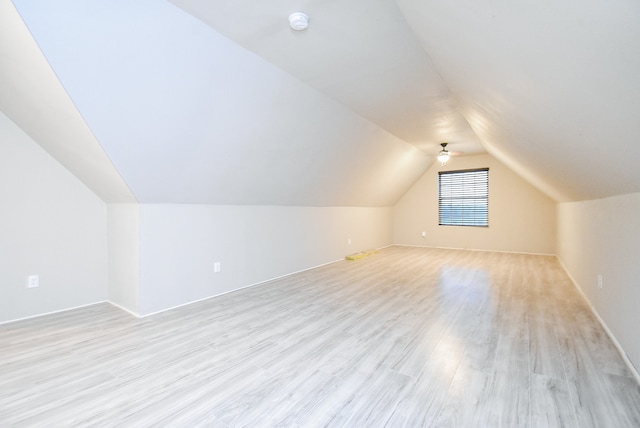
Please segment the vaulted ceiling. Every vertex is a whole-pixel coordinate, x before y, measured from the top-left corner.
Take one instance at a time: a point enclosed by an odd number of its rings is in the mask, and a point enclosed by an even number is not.
[[[469,154],[489,152],[557,201],[584,200],[640,191],[639,145],[640,79],[640,3],[633,0],[541,2],[397,0],[318,1],[196,0],[84,1],[0,0],[0,109],[107,202],[252,204],[327,206],[392,206],[435,160],[439,143],[448,140],[451,149]],[[309,29],[299,33],[288,28],[287,15],[300,9],[310,15]]]

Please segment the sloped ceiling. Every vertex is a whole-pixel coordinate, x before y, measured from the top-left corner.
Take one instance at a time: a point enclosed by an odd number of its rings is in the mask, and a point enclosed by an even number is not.
[[[484,152],[479,140],[458,110],[457,103],[429,57],[409,27],[395,2],[388,0],[351,0],[347,2],[283,0],[275,3],[251,0],[221,1],[199,0],[171,0],[178,5],[228,38],[281,68],[310,86],[334,99],[402,140],[415,145],[427,153],[437,153],[441,142],[448,141],[455,150],[471,154]],[[302,9],[311,17],[311,25],[305,32],[296,32],[289,28],[287,18],[290,13]]]
[[[236,44],[172,4],[161,0],[123,1],[62,1],[15,1],[20,13],[62,83],[89,126],[141,203],[261,204],[319,206],[392,206],[430,164],[433,158],[265,60]]]
[[[640,2],[632,0],[567,0],[555,2],[493,0],[486,2],[463,0],[453,2],[426,0],[397,0],[408,22],[433,60],[458,102],[462,113],[489,152],[559,201],[592,199],[640,191],[640,119]]]
[[[640,191],[640,169],[633,164],[640,158],[640,122],[635,117],[640,110],[640,5],[633,1],[596,2],[571,0],[558,4],[498,1],[493,2],[408,0],[300,1],[210,0],[71,1],[17,0],[13,2],[40,48],[68,98],[79,112],[72,129],[84,122],[139,202],[179,203],[392,206],[433,161],[440,141],[450,141],[453,149],[475,154],[485,149],[558,201],[589,199]],[[24,119],[37,99],[15,95],[0,108],[38,141],[68,140],[59,128],[37,133],[40,121]],[[287,28],[287,15],[302,9],[311,15],[310,29],[300,33]],[[25,80],[16,81],[15,74],[10,84],[3,80],[0,87],[29,87]],[[92,139],[74,130],[76,141]]]
[[[0,109],[54,157],[66,166],[71,172],[77,176],[102,199],[108,202],[135,202],[134,196],[105,153],[69,97],[64,90],[14,8],[9,1],[0,1]]]

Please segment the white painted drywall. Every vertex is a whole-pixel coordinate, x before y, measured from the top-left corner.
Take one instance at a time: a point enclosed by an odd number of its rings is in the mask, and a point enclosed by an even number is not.
[[[137,315],[138,311],[139,271],[139,204],[108,204],[107,208],[108,230],[108,264],[109,270],[108,293],[109,301]]]
[[[106,202],[135,202],[136,200],[125,182],[116,169],[78,110],[24,23],[11,1],[1,1],[0,6],[0,56],[2,60],[0,68],[0,110],[6,115],[50,154]]]
[[[524,1],[502,1],[480,2],[473,0],[446,1],[396,0],[399,7],[454,96],[461,112],[488,151],[558,202],[588,200],[640,191],[640,170],[637,166],[640,150],[637,140],[640,129],[637,113],[640,109],[640,24],[640,2],[631,0],[608,2],[597,0],[567,0],[556,2]],[[603,161],[612,149],[616,154],[616,171],[612,174],[610,162]]]
[[[0,322],[23,318],[107,300],[107,234],[106,205],[99,198],[4,115],[0,112],[0,199],[2,203],[0,214]],[[39,288],[26,288],[27,275],[40,275],[40,284]]]
[[[144,315],[215,295],[344,258],[347,254],[366,249],[386,246],[392,242],[391,208],[299,207],[264,206],[230,206],[143,204],[140,209],[140,313]],[[214,262],[220,262],[221,272],[214,273]]]
[[[99,142],[140,203],[189,203],[233,205],[344,206],[391,206],[427,168],[432,157],[254,54],[239,46],[182,10],[166,1],[144,0],[134,2],[123,0],[105,2],[100,0],[50,2],[29,0],[15,2],[19,12],[68,93]],[[310,55],[304,48],[293,53],[297,57]],[[282,30],[291,33],[284,14]]]
[[[518,252],[549,254],[555,254],[555,245],[556,203],[490,155],[453,157],[445,167],[437,163],[431,166],[421,179],[408,191],[394,207],[394,244]],[[489,227],[459,227],[438,225],[438,171],[471,169],[489,167]],[[426,238],[421,237],[422,231],[426,232]]]
[[[640,192],[598,200],[558,204],[558,257],[627,354],[635,367],[640,368],[640,335],[637,330],[640,325]],[[598,289],[597,274],[603,275],[603,287]]]

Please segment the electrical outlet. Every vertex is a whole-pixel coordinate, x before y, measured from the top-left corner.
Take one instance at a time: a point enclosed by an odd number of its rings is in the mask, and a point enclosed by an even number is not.
[[[351,238],[348,238],[348,245],[351,245]]]
[[[39,287],[39,275],[29,275],[27,279],[27,288],[35,288]]]
[[[221,272],[221,263],[219,262],[215,262],[214,265],[214,273],[218,273]]]
[[[421,233],[421,237],[424,238],[426,238],[426,231],[422,231]]]
[[[603,278],[602,274],[598,274],[597,277],[597,284],[599,289],[602,289],[603,287]]]

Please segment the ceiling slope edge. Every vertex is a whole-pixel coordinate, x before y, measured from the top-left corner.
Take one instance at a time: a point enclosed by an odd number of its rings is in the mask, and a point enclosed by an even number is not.
[[[640,106],[638,68],[640,64],[640,28],[636,25],[640,7],[637,2],[618,2],[614,5],[595,2],[585,4],[576,0],[555,4],[504,2],[485,4],[464,0],[459,4],[432,1],[396,0],[407,21],[460,105],[460,110],[488,152],[557,202],[590,200],[640,191],[640,170],[636,166],[640,148],[636,143],[640,127],[636,114]],[[611,162],[611,153],[615,153],[615,166]]]
[[[297,10],[294,1],[287,0],[277,5],[251,0],[229,4],[220,1],[190,0],[168,0],[173,4],[248,52],[268,62],[310,88],[330,98],[364,119],[403,141],[416,147],[432,157],[436,155],[443,140],[454,143],[456,150],[469,154],[484,153],[484,149],[465,119],[460,113],[453,96],[433,66],[428,54],[409,27],[397,6],[384,0],[357,0],[338,8],[327,2],[311,1],[300,7],[311,14],[310,30],[296,32],[285,25],[288,11]],[[359,9],[367,12],[358,14]]]
[[[460,107],[459,111],[466,121],[488,154],[496,159],[507,167],[507,168],[548,197],[557,202],[563,202],[568,200],[567,196],[558,190],[553,185],[542,178],[534,171],[530,170],[507,153],[495,147],[483,126],[482,121],[467,108],[463,108],[464,104],[464,97],[460,97],[459,93],[452,90],[452,85],[446,74],[438,62],[433,56],[424,40],[419,28],[421,22],[416,16],[415,10],[410,0],[405,1],[397,0],[396,2],[407,23],[421,44],[426,54],[432,61],[438,73],[447,86],[452,95]]]
[[[79,10],[72,0],[54,5],[29,0],[15,3],[35,39],[91,130],[141,203],[315,206],[392,206],[402,193],[427,169],[432,157],[383,129],[256,55],[242,48],[171,3],[154,0],[136,3],[118,2],[116,6],[95,0]]]
[[[136,198],[95,137],[59,80],[11,1],[1,1],[0,6],[0,58],[2,62],[0,69],[0,109],[39,145],[73,174],[106,203],[136,203]]]

